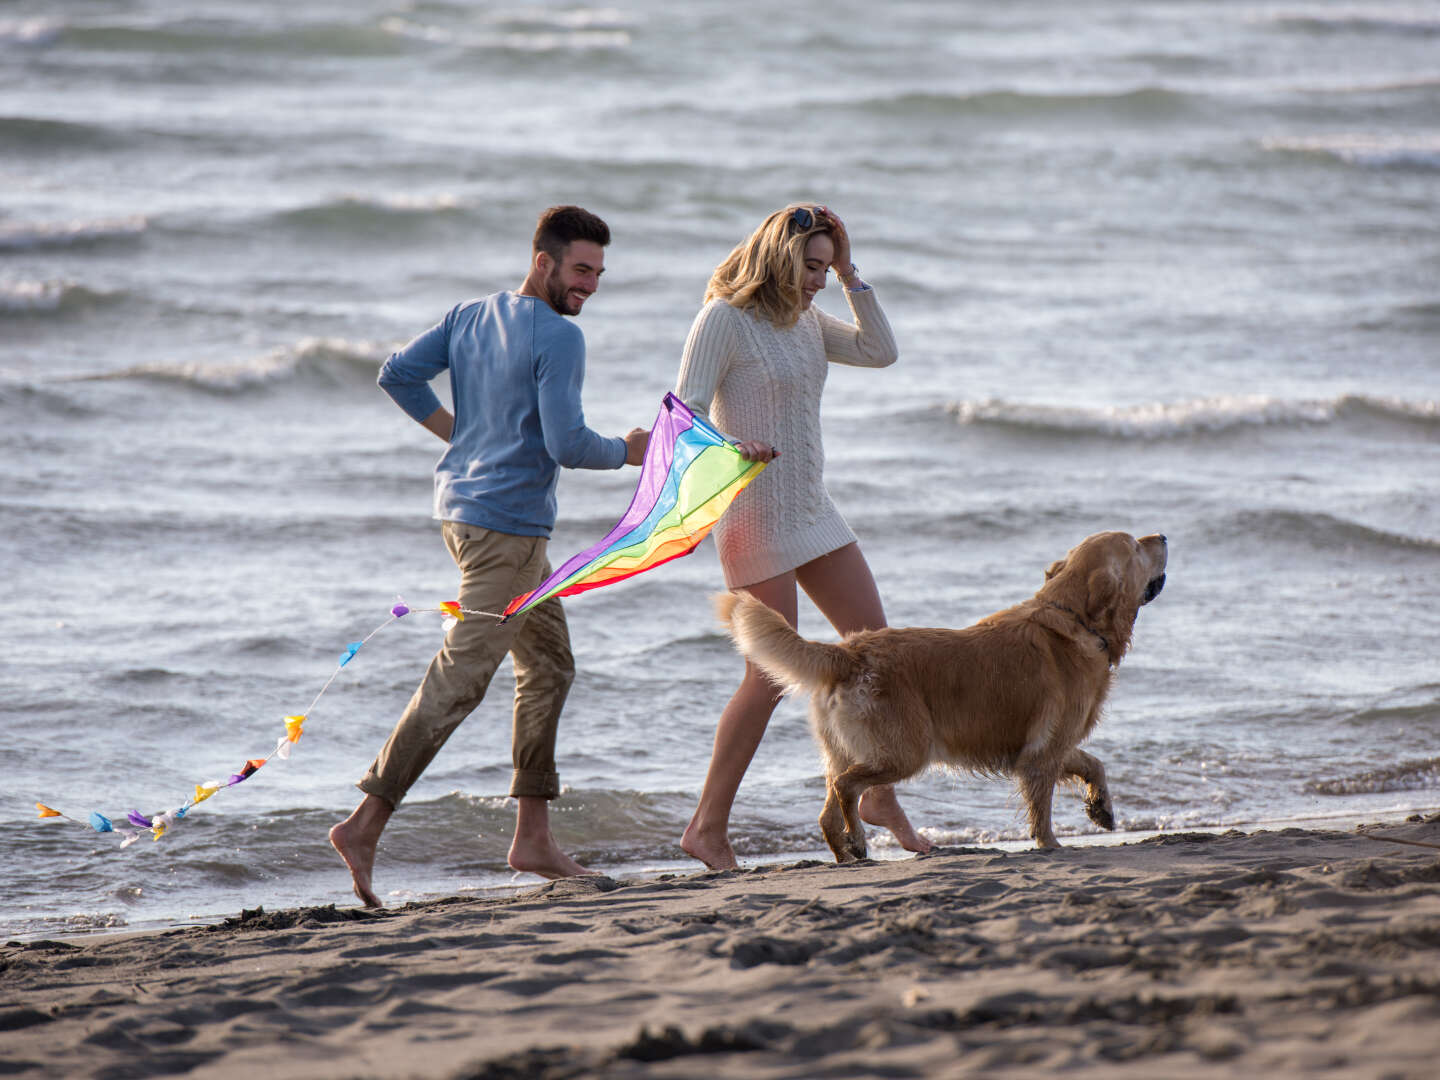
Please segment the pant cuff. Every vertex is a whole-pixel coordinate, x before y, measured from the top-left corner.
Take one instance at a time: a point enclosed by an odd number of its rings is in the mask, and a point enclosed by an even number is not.
[[[391,806],[392,810],[397,809],[404,797],[404,792],[399,790],[395,785],[387,783],[371,772],[357,782],[356,786],[359,790],[368,795],[373,795],[385,801]]]
[[[547,799],[555,799],[560,793],[558,773],[536,770],[517,769],[513,772],[511,785],[509,793],[510,797],[541,797]]]

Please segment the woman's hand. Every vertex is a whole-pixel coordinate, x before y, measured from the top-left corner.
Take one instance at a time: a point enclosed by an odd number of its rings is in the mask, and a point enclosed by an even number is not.
[[[830,208],[821,206],[820,210],[831,227],[830,234],[834,248],[834,256],[831,264],[837,275],[843,279],[853,275],[853,264],[851,260],[851,248],[848,233],[842,220]]]
[[[758,441],[748,440],[734,444],[744,460],[751,461],[769,462],[780,455],[779,450],[769,444]]]

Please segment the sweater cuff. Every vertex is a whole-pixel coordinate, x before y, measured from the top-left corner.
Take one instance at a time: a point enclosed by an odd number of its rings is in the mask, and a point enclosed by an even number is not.
[[[433,389],[427,384],[388,384],[381,382],[382,388],[403,411],[417,422],[422,422],[443,405]]]

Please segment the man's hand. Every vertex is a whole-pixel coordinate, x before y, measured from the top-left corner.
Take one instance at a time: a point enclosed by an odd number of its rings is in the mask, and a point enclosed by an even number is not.
[[[623,437],[627,448],[625,463],[629,465],[638,465],[642,463],[648,444],[649,430],[641,428],[634,428]]]
[[[442,406],[438,408],[421,422],[423,426],[444,441],[448,444],[453,434],[454,416]]]

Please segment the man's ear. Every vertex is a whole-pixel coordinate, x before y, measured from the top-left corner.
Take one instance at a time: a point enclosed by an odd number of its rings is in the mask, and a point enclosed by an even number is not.
[[[551,255],[543,249],[535,252],[532,263],[533,267],[542,278],[548,278],[552,272],[555,264]]]

